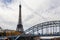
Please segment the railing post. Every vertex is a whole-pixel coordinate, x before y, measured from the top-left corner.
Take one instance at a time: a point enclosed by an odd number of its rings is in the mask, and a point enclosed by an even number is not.
[[[53,35],[54,33],[54,25],[53,27]]]
[[[60,33],[60,23],[59,25],[59,35]]]
[[[37,28],[37,35],[38,33],[38,26]]]
[[[42,36],[43,34],[43,25],[42,27]]]
[[[33,27],[33,36],[34,34],[34,25]]]

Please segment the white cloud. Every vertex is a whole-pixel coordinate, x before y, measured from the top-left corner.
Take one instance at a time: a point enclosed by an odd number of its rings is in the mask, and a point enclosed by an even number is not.
[[[19,1],[15,0],[15,2],[10,5],[10,4],[6,7],[7,6],[2,7],[3,4],[1,2],[0,5],[1,3],[0,8],[0,17],[1,15],[0,19],[1,21],[0,22],[0,26],[4,29],[9,28],[7,29],[14,29],[15,31],[17,24],[18,20],[19,8]],[[13,27],[14,27],[15,28],[13,28]]]
[[[22,2],[22,21],[23,21],[24,29],[26,29],[32,26],[45,21],[50,21],[50,20],[60,20],[60,11],[59,11],[60,10],[60,1],[59,0],[16,0],[11,5],[9,5],[6,7],[2,5],[3,3],[0,3],[0,15],[1,17],[0,17],[0,24],[1,26],[6,28],[7,25],[7,28],[9,28],[9,29],[16,29],[17,23],[18,23],[19,5],[20,4],[20,1]],[[30,8],[32,8],[31,10]],[[6,26],[4,26],[5,24]],[[34,9],[32,10],[32,9]],[[30,8],[29,7],[30,7]],[[35,13],[36,12],[36,13]],[[10,23],[11,23],[11,24]],[[3,26],[2,26],[3,25]]]
[[[60,16],[59,16],[60,15],[59,13],[60,13],[59,9],[60,10],[60,0],[23,0],[23,7],[25,7],[27,10],[25,10],[23,9],[24,11],[23,12],[26,11],[25,14],[31,14],[26,17],[26,20],[24,20],[25,21],[24,23],[26,24],[29,25],[28,27],[30,27],[39,23],[44,22],[44,21],[51,21],[51,20],[60,20]],[[34,11],[37,12],[37,13],[32,12]],[[29,10],[29,12],[27,12],[27,10]],[[31,7],[33,10],[30,9]],[[28,8],[28,7],[30,7]],[[27,6],[28,5],[28,6]],[[37,19],[37,20],[36,19]],[[26,21],[27,20],[27,21]]]

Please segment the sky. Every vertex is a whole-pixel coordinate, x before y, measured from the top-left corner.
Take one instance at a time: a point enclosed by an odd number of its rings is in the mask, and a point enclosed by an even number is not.
[[[60,20],[60,0],[0,0],[0,25],[3,29],[7,29],[16,30],[16,29],[18,22],[19,10],[19,6],[21,3],[22,7],[22,21],[24,29],[24,30],[28,29],[28,28],[40,23],[50,21],[54,20],[52,21],[56,20]]]

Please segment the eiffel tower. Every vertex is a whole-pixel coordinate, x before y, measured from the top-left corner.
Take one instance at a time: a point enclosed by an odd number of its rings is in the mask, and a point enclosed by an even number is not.
[[[18,24],[16,30],[19,32],[23,33],[23,27],[21,17],[21,5],[19,5],[19,19]]]

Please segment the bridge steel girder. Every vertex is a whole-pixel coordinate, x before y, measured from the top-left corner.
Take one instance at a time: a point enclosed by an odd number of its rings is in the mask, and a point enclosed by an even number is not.
[[[60,20],[57,20],[57,21],[48,21],[48,22],[44,22],[36,25],[37,25],[33,26],[32,27],[26,30],[25,30],[25,33],[27,33],[27,34],[34,34],[35,32],[38,32],[39,35],[39,32],[38,31],[41,30],[41,32],[40,32],[41,34],[40,34],[40,36],[47,36],[48,35],[49,36],[53,35],[53,36],[59,36],[60,35]],[[44,29],[46,28],[46,29],[53,28],[53,29],[51,29],[50,31],[53,31],[52,34],[50,35],[50,33],[49,34],[44,34]],[[56,27],[57,30],[59,30],[59,32],[56,31],[56,33],[54,31]],[[58,27],[59,29],[57,29]],[[46,30],[47,32],[48,30]],[[41,33],[42,32],[42,33]],[[57,33],[57,34],[56,33]],[[57,35],[58,34],[58,35]]]

